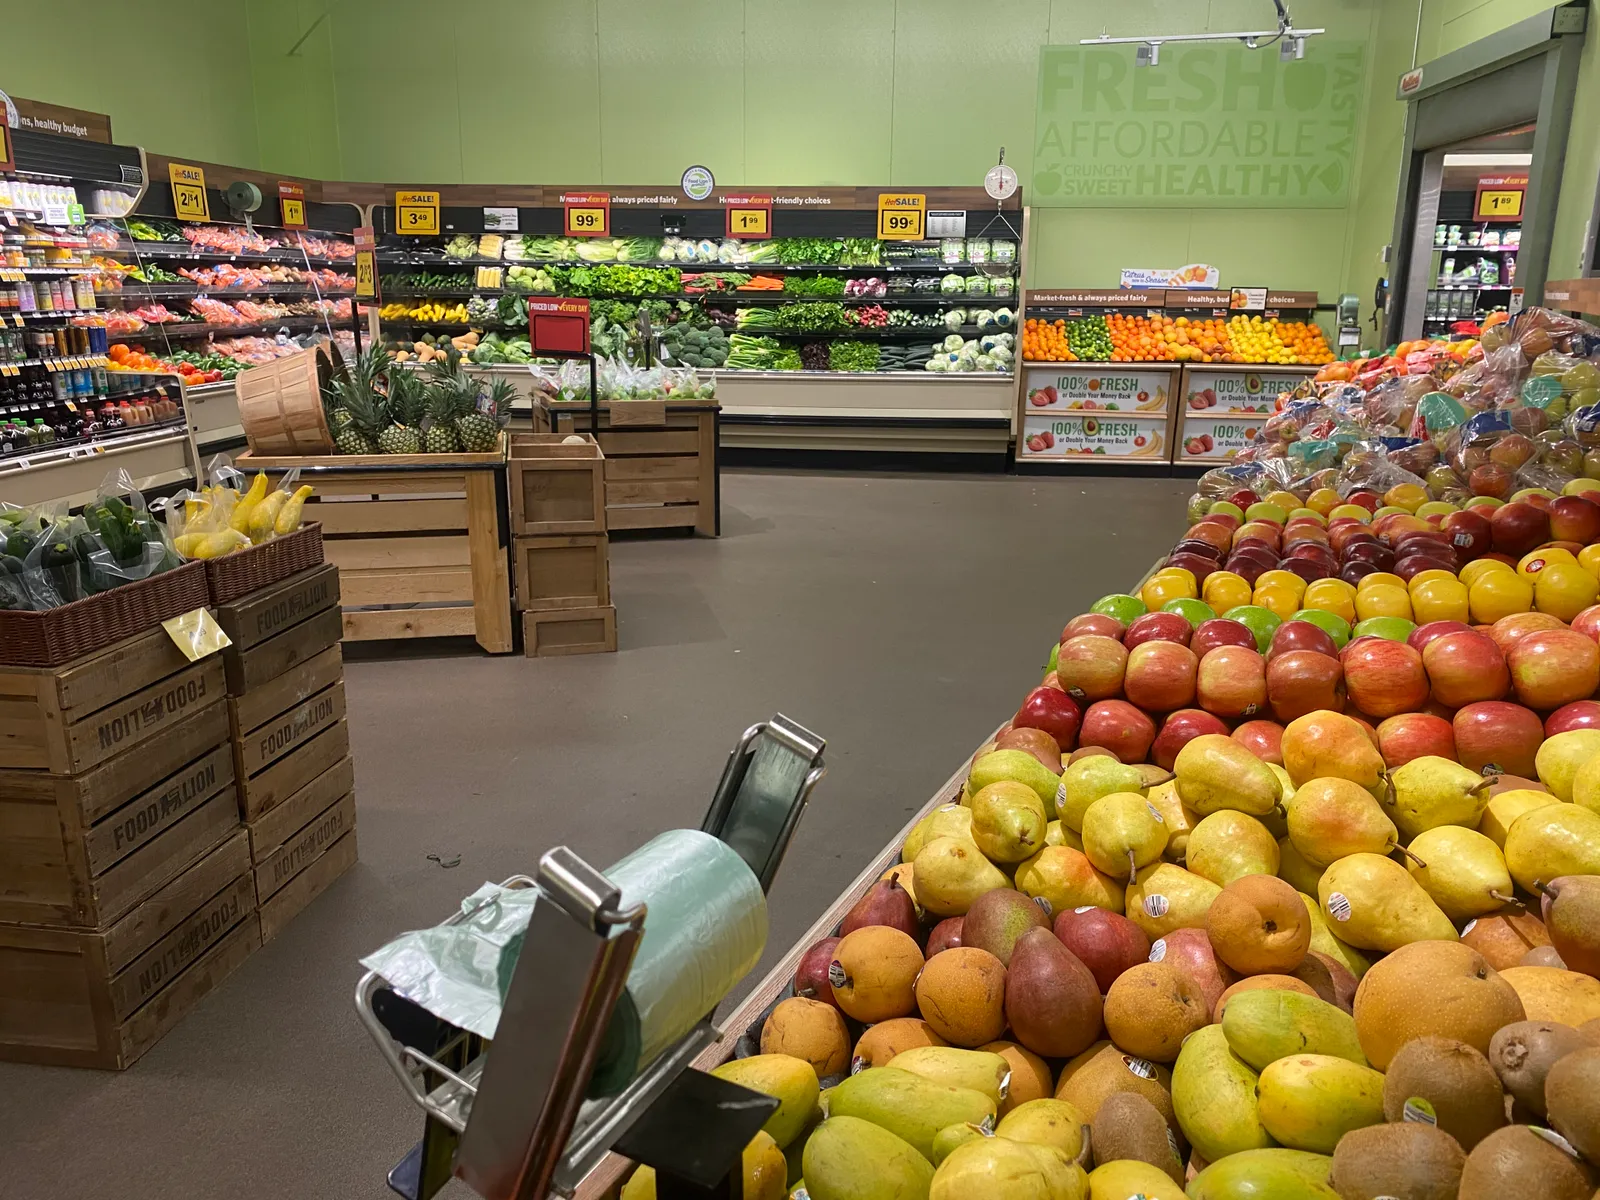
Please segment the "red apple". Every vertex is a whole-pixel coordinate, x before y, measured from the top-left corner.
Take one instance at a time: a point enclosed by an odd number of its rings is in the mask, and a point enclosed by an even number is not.
[[[1470,510],[1462,510],[1445,515],[1439,528],[1450,536],[1451,543],[1463,563],[1476,558],[1492,549],[1492,528],[1489,519],[1478,512]]]
[[[1531,778],[1536,777],[1535,756],[1544,736],[1543,726],[1537,714],[1521,705],[1502,701],[1487,701],[1469,705],[1457,711],[1452,722],[1458,759],[1463,765],[1486,774],[1505,773]]]
[[[1199,538],[1186,537],[1174,545],[1172,553],[1193,553],[1212,559],[1214,563],[1220,561],[1223,555],[1222,549],[1210,542]]]
[[[1429,685],[1420,654],[1405,643],[1379,638],[1363,638],[1347,646],[1341,659],[1350,701],[1361,711],[1379,719],[1418,709],[1428,699]]]
[[[1529,707],[1540,710],[1552,710],[1565,704],[1592,696],[1600,685],[1600,646],[1584,635],[1570,629],[1553,629],[1530,634],[1518,640],[1506,656],[1512,683],[1519,701]]]
[[[1080,748],[1100,747],[1110,751],[1123,763],[1139,763],[1145,761],[1157,730],[1152,719],[1133,705],[1122,700],[1102,700],[1090,706],[1085,713],[1080,739]]]
[[[1512,502],[1495,509],[1490,518],[1494,550],[1510,556],[1521,557],[1550,539],[1550,526],[1548,514],[1527,502]]]
[[[1122,639],[1124,645],[1130,652],[1143,643],[1156,640],[1174,642],[1185,646],[1189,644],[1193,629],[1188,620],[1177,612],[1148,612],[1136,618],[1128,627]]]
[[[1382,503],[1381,496],[1377,493],[1365,490],[1358,490],[1350,493],[1346,498],[1346,502],[1367,508],[1370,513],[1375,513]]]
[[[797,969],[794,981],[794,990],[796,995],[838,1007],[829,982],[829,968],[834,956],[834,952],[841,939],[837,937],[828,937],[817,942],[804,953]]]
[[[1103,995],[1122,972],[1147,960],[1150,952],[1150,941],[1140,927],[1124,916],[1105,909],[1088,906],[1064,911],[1056,916],[1053,929],[1056,937],[1091,971]]]
[[[1283,759],[1281,744],[1284,727],[1271,720],[1251,720],[1240,724],[1231,735],[1233,739],[1243,745],[1264,762],[1282,765]]]
[[[1336,572],[1335,566],[1319,558],[1303,557],[1290,557],[1283,562],[1282,567],[1308,583],[1334,576]]]
[[[964,915],[942,919],[930,932],[924,958],[930,958],[943,950],[960,947],[964,921]]]
[[[1341,569],[1338,577],[1342,580],[1353,585],[1359,585],[1360,580],[1366,576],[1380,572],[1381,568],[1373,563],[1360,561],[1348,561]]]
[[[1154,762],[1163,769],[1171,770],[1177,754],[1188,741],[1203,734],[1228,734],[1228,726],[1217,717],[1201,709],[1185,708],[1169,713],[1152,745],[1151,754]]]
[[[1120,639],[1123,635],[1126,627],[1117,619],[1108,615],[1092,613],[1087,613],[1075,617],[1067,623],[1059,640],[1063,643],[1075,637],[1091,635]]]
[[[1555,540],[1576,542],[1583,546],[1600,540],[1600,506],[1580,496],[1562,496],[1551,502],[1547,511],[1550,529],[1550,537]]]
[[[1346,564],[1357,562],[1371,564],[1380,570],[1387,571],[1391,569],[1395,560],[1393,550],[1375,542],[1361,542],[1348,547],[1345,553]]]
[[[1265,660],[1255,649],[1253,639],[1251,647],[1224,644],[1208,651],[1200,660],[1196,681],[1196,698],[1200,707],[1213,715],[1229,719],[1254,716],[1262,710],[1267,700]]]
[[[1190,648],[1203,659],[1208,652],[1220,646],[1237,646],[1254,650],[1258,647],[1255,635],[1241,622],[1223,618],[1212,618],[1202,622],[1195,628],[1189,643]]]
[[[1182,553],[1173,553],[1167,557],[1166,566],[1188,570],[1194,577],[1197,584],[1203,583],[1207,576],[1219,568],[1216,560],[1196,554]]]
[[[1427,645],[1432,641],[1447,634],[1470,631],[1470,626],[1457,621],[1441,620],[1420,625],[1413,629],[1406,642],[1420,653],[1425,651]]]
[[[1269,659],[1266,670],[1267,694],[1274,717],[1284,725],[1308,713],[1324,709],[1339,711],[1344,705],[1346,689],[1345,671],[1339,658],[1311,650],[1292,650]]]
[[[1600,643],[1600,603],[1585,609],[1572,619],[1570,627],[1574,630]]]
[[[1308,621],[1287,621],[1278,627],[1274,633],[1267,654],[1268,662],[1280,655],[1293,651],[1310,651],[1338,658],[1339,650],[1332,637],[1324,630]]]
[[[1549,714],[1544,723],[1545,738],[1574,729],[1600,728],[1600,702],[1593,700],[1578,700],[1562,706]]]
[[[1248,510],[1250,506],[1259,501],[1259,497],[1255,491],[1247,488],[1241,488],[1230,494],[1227,499],[1241,509]]]
[[[1119,640],[1099,635],[1081,635],[1061,643],[1058,655],[1057,674],[1068,695],[1081,702],[1091,702],[1120,695],[1128,654]]]
[[[1508,654],[1517,641],[1533,633],[1565,628],[1564,623],[1554,616],[1539,612],[1524,612],[1509,615],[1498,620],[1489,628],[1489,635],[1499,646],[1504,654]]]
[[[1336,522],[1329,527],[1329,545],[1337,553],[1343,554],[1350,546],[1360,543],[1379,544],[1376,536],[1367,525],[1356,522],[1352,519],[1346,519],[1344,523]]]
[[[1430,755],[1454,760],[1456,755],[1453,728],[1451,722],[1439,716],[1427,713],[1406,713],[1390,717],[1377,726],[1380,751],[1389,769],[1395,769],[1416,758]]]
[[[1040,686],[1028,694],[1012,721],[1013,727],[1028,727],[1041,730],[1053,737],[1062,753],[1075,748],[1082,718],[1082,708],[1060,688]],[[1053,769],[1059,773],[1059,766]]]
[[[1240,518],[1230,513],[1220,512],[1209,514],[1202,523],[1212,523],[1222,525],[1231,532],[1243,523]]]
[[[1154,712],[1168,712],[1188,706],[1194,701],[1198,658],[1189,647],[1175,641],[1146,641],[1128,652],[1122,692],[1133,705]]]
[[[1016,749],[1032,755],[1047,769],[1056,774],[1060,774],[1062,753],[1056,739],[1046,731],[1030,727],[1014,727],[997,735],[995,743],[997,749]]]
[[[1228,966],[1217,958],[1205,929],[1181,928],[1152,943],[1149,960],[1166,963],[1202,993],[1210,1011],[1222,994],[1238,977]]]
[[[1504,699],[1510,689],[1510,678],[1504,655],[1493,639],[1472,629],[1431,639],[1422,652],[1422,662],[1432,686],[1432,699],[1450,708],[1458,708],[1471,703]]]
[[[1228,560],[1224,569],[1240,576],[1253,588],[1259,577],[1278,565],[1274,562],[1264,563],[1257,559],[1235,555]]]
[[[1410,553],[1397,561],[1392,572],[1409,584],[1414,577],[1426,571],[1435,570],[1444,570],[1454,573],[1456,567],[1453,560],[1429,553]]]

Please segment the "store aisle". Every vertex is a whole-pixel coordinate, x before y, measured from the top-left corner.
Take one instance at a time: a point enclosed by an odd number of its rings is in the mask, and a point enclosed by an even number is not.
[[[416,651],[380,660],[365,646],[347,653],[346,683],[356,766],[361,862],[124,1075],[0,1065],[0,1191],[27,1200],[162,1200],[272,1194],[302,1200],[376,1200],[389,1194],[382,1179],[422,1127],[360,1028],[350,1004],[358,955],[403,929],[436,922],[481,881],[530,870],[544,848],[563,842],[603,866],[666,827],[698,824],[729,747],[745,726],[780,709],[827,738],[829,766],[774,888],[767,968],[1016,702],[1067,616],[1134,582],[1169,543],[1188,480],[725,473],[723,539],[614,543],[611,554],[621,653],[547,660]],[[462,859],[446,871],[427,856]]]

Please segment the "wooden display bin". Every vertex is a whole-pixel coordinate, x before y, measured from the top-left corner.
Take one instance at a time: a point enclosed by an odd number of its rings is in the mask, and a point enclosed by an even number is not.
[[[500,447],[493,453],[440,455],[371,455],[268,458],[242,452],[235,463],[246,474],[262,469],[275,476],[295,466],[317,491],[307,503],[305,519],[321,522],[327,560],[339,568],[344,639],[355,640],[471,635],[491,654],[511,651],[513,639],[507,548],[507,521],[501,517],[500,476],[505,469],[506,439],[502,433]]]
[[[584,434],[581,443],[565,443],[563,435],[551,433],[515,434],[510,436],[507,475],[512,531],[515,537],[555,535],[590,535],[606,533],[605,458],[592,435]]]
[[[603,606],[524,612],[522,616],[525,652],[528,657],[547,657],[617,651],[615,607],[608,604]]]
[[[515,565],[518,608],[524,611],[587,608],[609,605],[611,600],[609,581],[609,537],[603,534],[584,536],[518,537],[515,541]]]
[[[606,526],[609,531],[689,527],[706,536],[720,535],[720,492],[718,476],[718,421],[720,409],[714,401],[670,401],[665,404],[664,423],[656,428],[613,422],[610,405],[600,404],[599,431],[591,430],[588,404],[560,403],[542,405],[534,409],[535,431],[560,435],[595,432],[604,463]]]
[[[1236,452],[1254,446],[1264,425],[1276,411],[1276,401],[1281,392],[1290,391],[1317,372],[1318,367],[1287,365],[1186,364],[1180,389],[1182,408],[1173,448],[1173,461],[1178,464],[1210,464],[1227,462]]]

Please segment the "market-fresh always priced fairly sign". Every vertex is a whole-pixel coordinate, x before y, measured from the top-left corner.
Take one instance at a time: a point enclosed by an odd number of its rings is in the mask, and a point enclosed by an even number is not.
[[[1135,68],[1133,46],[1054,45],[1041,47],[1031,203],[1048,206],[1106,207],[1129,202],[1149,206],[1222,207],[1343,207],[1348,200],[1365,89],[1365,43],[1322,36],[1308,40],[1304,60],[1283,62],[1273,47],[1251,50],[1241,45],[1164,44],[1159,65]]]

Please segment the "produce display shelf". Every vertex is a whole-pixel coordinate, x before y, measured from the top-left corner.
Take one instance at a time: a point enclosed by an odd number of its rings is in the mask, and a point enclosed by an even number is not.
[[[193,478],[187,433],[181,422],[118,435],[87,446],[44,448],[25,456],[0,459],[0,475],[7,501],[23,506],[60,500],[76,507],[93,499],[108,470],[123,468],[144,487],[159,487],[190,482]]]
[[[300,284],[273,285],[251,288],[238,287],[232,288],[204,287],[194,284],[125,284],[122,288],[98,293],[96,298],[101,300],[128,297],[130,293],[137,293],[133,299],[247,298],[266,295],[307,297],[344,296],[353,295],[353,287],[349,289],[315,288]]]
[[[826,370],[753,370],[721,367],[712,369],[718,377],[729,375],[745,379],[789,380],[799,378],[818,380],[871,377],[913,380],[934,384],[943,384],[967,381],[1011,381],[1012,375],[1008,372],[931,372],[920,370],[884,370],[869,372],[857,372]]]
[[[326,320],[319,316],[290,316],[267,322],[239,325],[213,325],[206,323],[178,322],[150,324],[146,329],[117,335],[121,337],[145,338],[159,332],[185,338],[209,336],[217,334],[250,336],[274,333],[281,329],[302,330],[316,328],[335,321],[344,322],[349,318],[329,316]]]
[[[624,266],[678,269],[687,275],[732,272],[753,275],[787,273],[859,273],[869,275],[892,272],[947,274],[969,272],[976,268],[988,274],[996,264],[949,263],[925,261],[911,261],[877,265],[779,263],[687,263],[679,261],[649,260],[622,262],[611,261],[593,262],[580,259],[556,260],[510,259],[455,259],[414,255],[393,255],[378,251],[377,266],[404,266],[465,267],[488,266],[573,267]],[[1015,275],[1016,264],[1002,264],[1005,268],[999,275]]]
[[[90,273],[94,267],[74,265],[63,267],[0,267],[0,279],[20,278],[24,276],[60,276]]]
[[[955,329],[943,325],[922,327],[912,326],[853,327],[840,330],[792,332],[755,327],[729,329],[730,334],[735,332],[748,335],[805,341],[830,340],[892,340],[902,337],[915,340],[929,338],[940,340],[955,332],[967,339],[983,336],[976,325],[964,325]]]
[[[1181,363],[1169,360],[1076,360],[1072,361],[1052,360],[1021,360],[1023,368],[1073,368],[1082,366],[1097,367],[1156,367],[1165,368],[1186,367],[1210,369],[1254,369],[1259,368],[1282,369],[1288,371],[1314,371],[1320,368],[1315,364],[1284,364],[1258,361],[1242,362]]]
[[[151,258],[192,260],[197,261],[285,263],[290,265],[339,266],[354,268],[354,258],[332,258],[309,256],[293,249],[262,253],[251,252],[195,251],[180,243],[148,242],[133,242],[111,247],[90,247],[89,252],[95,254],[136,254]]]
[[[97,436],[53,441],[23,448],[0,454],[0,476],[9,471],[25,470],[59,460],[64,461],[103,453],[109,448],[162,438],[173,430],[182,431],[184,419],[179,417]]]
[[[760,290],[749,292],[742,291],[724,292],[684,292],[683,297],[721,300],[739,304],[764,301],[776,303],[832,302],[848,307],[878,305],[887,306],[970,307],[962,301],[981,301],[999,307],[1010,307],[1014,297],[951,295],[922,293],[894,294],[879,296],[809,296],[777,291]]]

